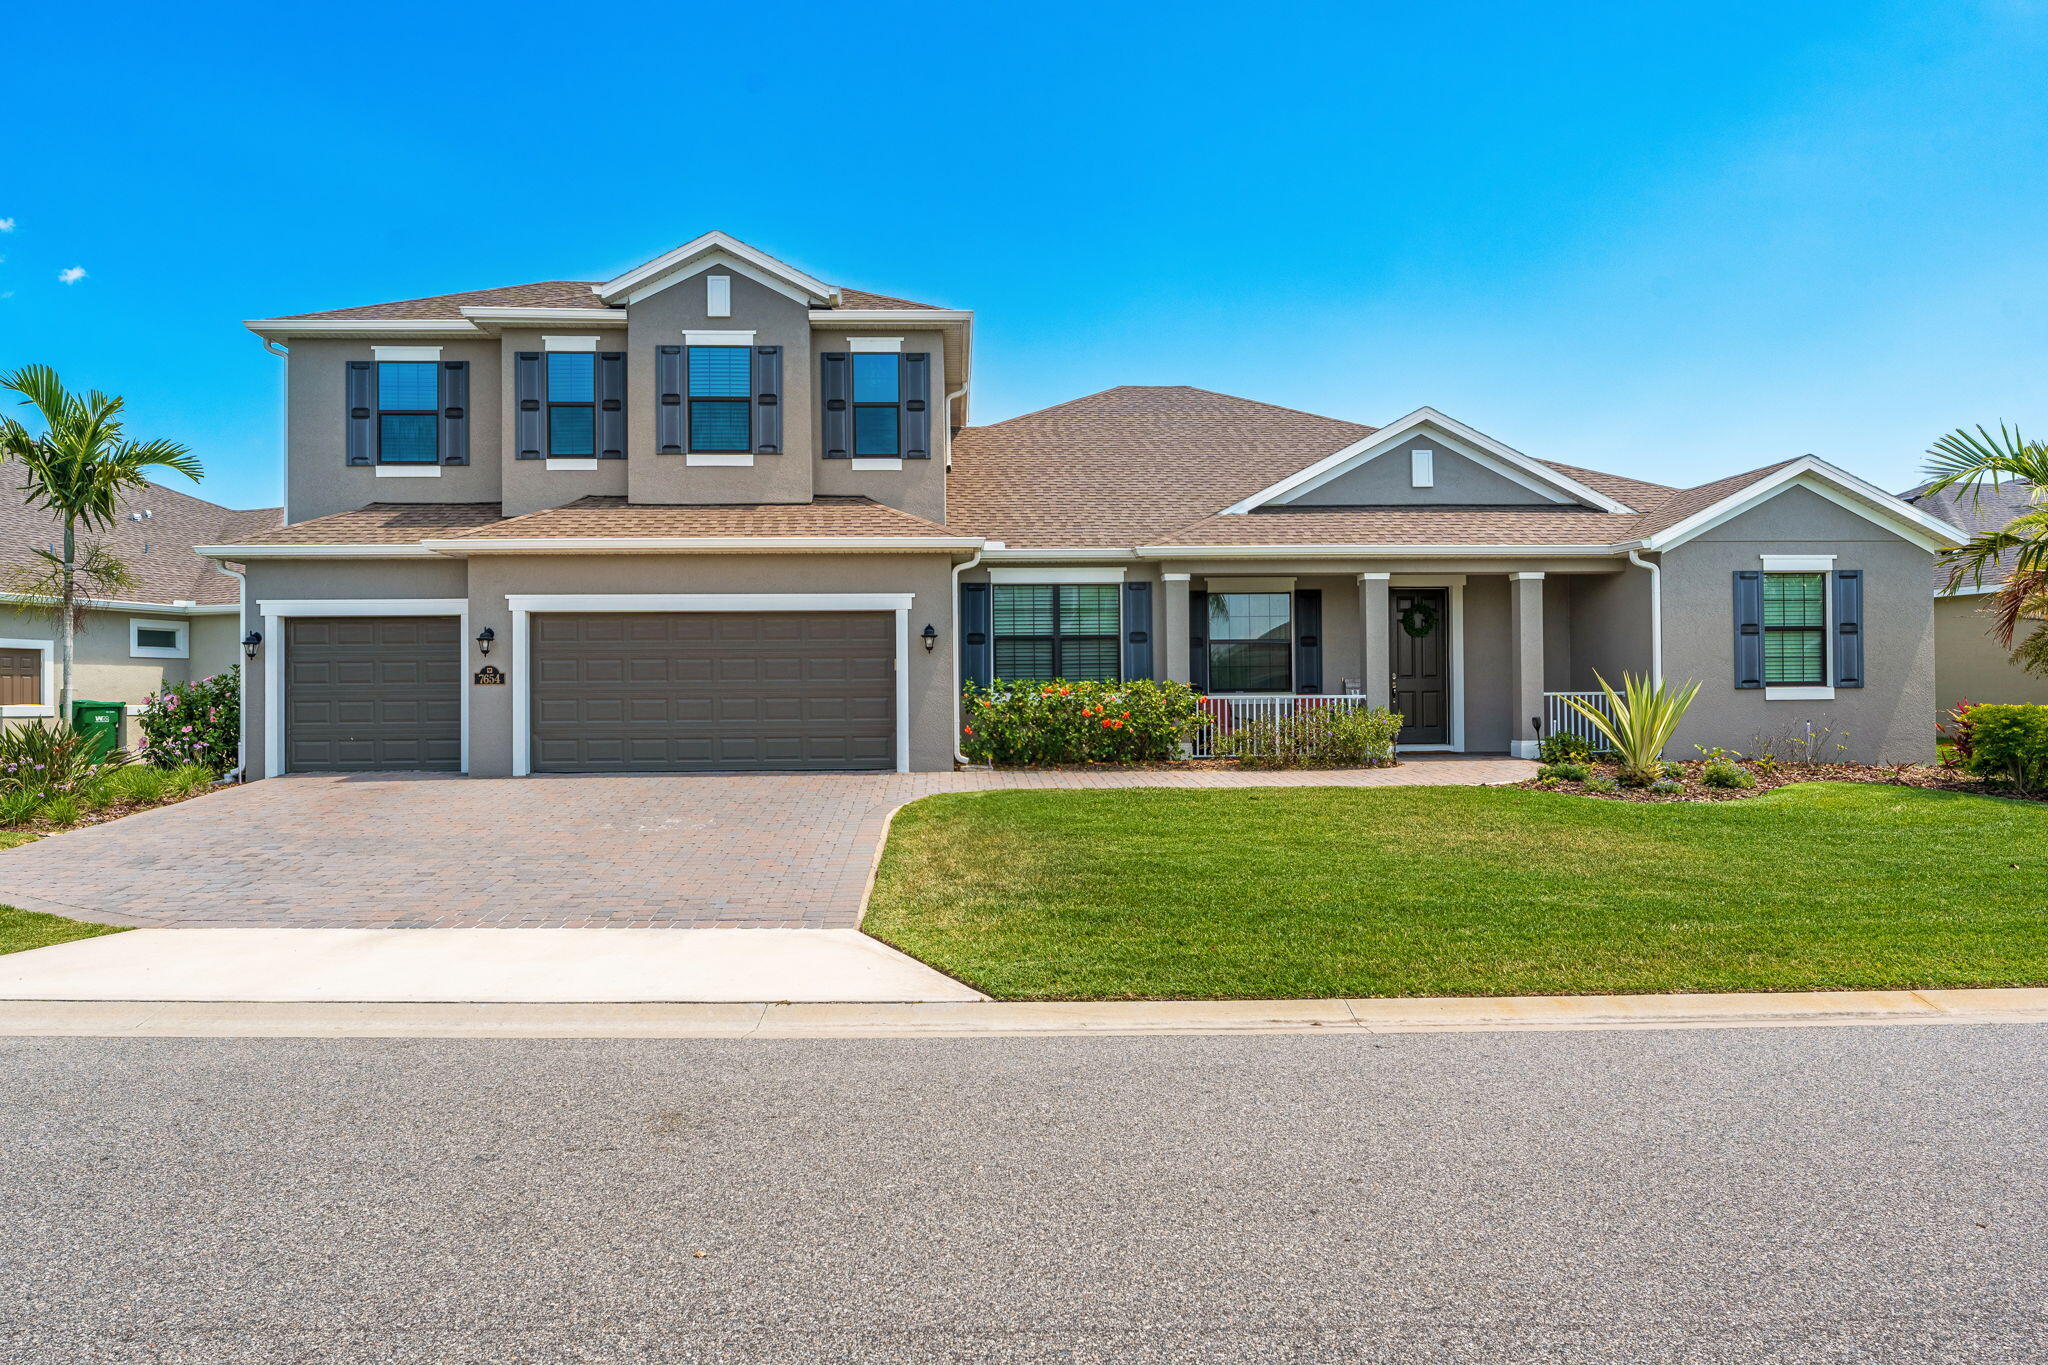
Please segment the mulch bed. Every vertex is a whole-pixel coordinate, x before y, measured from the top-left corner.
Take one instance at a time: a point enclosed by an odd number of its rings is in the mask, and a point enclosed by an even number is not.
[[[1516,785],[1528,789],[1564,793],[1600,799],[1646,802],[1717,801],[1749,798],[1779,787],[1801,782],[1832,781],[1895,785],[2021,800],[2048,801],[2048,793],[2024,794],[1957,769],[1919,765],[1885,766],[1858,764],[1782,764],[1769,773],[1750,768],[1756,787],[1728,789],[1707,786],[1699,780],[1704,761],[1681,763],[1682,775],[1671,779],[1683,783],[1682,792],[1658,793],[1643,789],[1622,787],[1612,791],[1590,790],[1578,782],[1543,782],[1535,778]],[[1616,777],[1612,764],[1590,763],[1594,776]]]

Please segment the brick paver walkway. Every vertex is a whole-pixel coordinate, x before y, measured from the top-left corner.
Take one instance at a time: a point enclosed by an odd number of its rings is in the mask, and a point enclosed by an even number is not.
[[[857,924],[871,867],[891,813],[907,801],[941,792],[1011,788],[1451,785],[1512,782],[1533,774],[1535,764],[1509,759],[1429,758],[1384,770],[1252,774],[1219,770],[1126,772],[576,776],[482,779],[426,775],[298,776],[261,782],[50,838],[0,855],[0,904],[107,922],[161,926],[440,927],[851,927]]]

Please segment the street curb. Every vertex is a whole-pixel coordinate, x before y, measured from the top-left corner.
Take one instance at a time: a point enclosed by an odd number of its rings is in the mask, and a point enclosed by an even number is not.
[[[0,1036],[192,1037],[679,1038],[759,1039],[984,1037],[1255,1033],[1314,1033],[1358,1036],[1394,1033],[1924,1025],[2048,1022],[2048,988],[1753,994],[1288,1001],[1236,1001],[869,1003],[636,1004],[266,1003],[39,1001],[0,1002]]]

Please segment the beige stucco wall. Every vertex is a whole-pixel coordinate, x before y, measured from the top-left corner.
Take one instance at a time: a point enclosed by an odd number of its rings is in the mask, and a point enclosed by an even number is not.
[[[815,488],[821,494],[865,496],[937,522],[944,522],[946,502],[946,453],[950,442],[946,414],[943,336],[938,330],[920,330],[889,324],[866,324],[845,330],[821,330],[814,334],[809,364],[812,375],[819,373],[820,357],[826,351],[847,351],[850,337],[901,337],[903,352],[924,352],[930,354],[930,392],[925,395],[931,420],[931,459],[904,459],[900,470],[855,470],[852,459],[816,459]],[[815,403],[809,419],[812,450],[823,451],[823,408]]]
[[[211,676],[239,662],[239,621],[232,613],[186,617],[171,611],[152,611],[145,609],[89,612],[74,641],[74,697],[78,700],[120,702],[132,707],[169,685]],[[129,649],[131,620],[174,621],[187,627],[188,658],[133,657]],[[0,638],[51,642],[54,665],[57,623],[46,614],[13,608],[0,608]],[[44,699],[54,715],[62,678],[53,668],[50,694]],[[140,737],[132,714],[124,723],[124,743],[132,746]]]
[[[518,352],[544,352],[546,336],[598,336],[597,351],[626,351],[628,334],[621,328],[578,327],[572,324],[553,324],[545,328],[505,330],[499,340],[499,373],[505,377],[496,399],[502,443],[495,453],[502,465],[502,499],[504,516],[515,516],[530,511],[567,504],[588,495],[624,496],[627,492],[627,460],[598,460],[594,470],[548,469],[546,459],[522,460],[516,459],[516,394],[511,380]],[[626,399],[629,448],[632,435],[631,415],[636,402],[651,401],[651,397],[633,392],[630,358]]]
[[[1288,500],[1289,505],[1314,506],[1453,505],[1555,505],[1556,499],[1549,499],[1449,448],[1441,437],[1422,432],[1310,492]],[[1412,484],[1413,452],[1421,448],[1432,451],[1433,486],[1419,489]]]
[[[1933,610],[1928,590],[1934,555],[1808,489],[1791,487],[1758,506],[1663,555],[1664,667],[1668,679],[1701,681],[1701,689],[1670,747],[1673,756],[1692,757],[1695,744],[1748,751],[1759,741],[1801,732],[1808,723],[1846,743],[1839,756],[1851,761],[1930,761],[1934,754],[1935,663]],[[1764,690],[1734,687],[1733,572],[1759,568],[1765,555],[1834,555],[1836,569],[1864,571],[1864,687],[1838,689],[1832,701],[1767,701]]]
[[[502,423],[500,345],[496,339],[422,341],[398,337],[352,339],[298,339],[291,343],[286,376],[286,516],[290,523],[358,508],[373,502],[426,503],[500,502],[502,454],[506,439]],[[380,477],[374,465],[350,467],[346,462],[346,362],[353,360],[372,361],[374,344],[439,345],[443,361],[468,361],[470,381],[469,427],[470,463],[465,466],[437,466],[439,475],[423,477]]]
[[[2011,663],[2008,652],[1992,636],[1992,619],[1983,609],[1990,600],[1988,594],[1936,599],[1933,605],[1936,647],[1936,712],[1945,712],[1965,700],[1976,703],[2015,703],[2048,704],[2048,677],[2029,672]],[[2040,625],[2033,623],[2023,627],[2016,640]]]

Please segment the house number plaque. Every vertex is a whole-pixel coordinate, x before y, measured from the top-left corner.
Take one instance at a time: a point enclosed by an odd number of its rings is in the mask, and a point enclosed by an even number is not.
[[[487,665],[474,674],[474,684],[479,685],[504,685],[508,676],[495,666]]]

